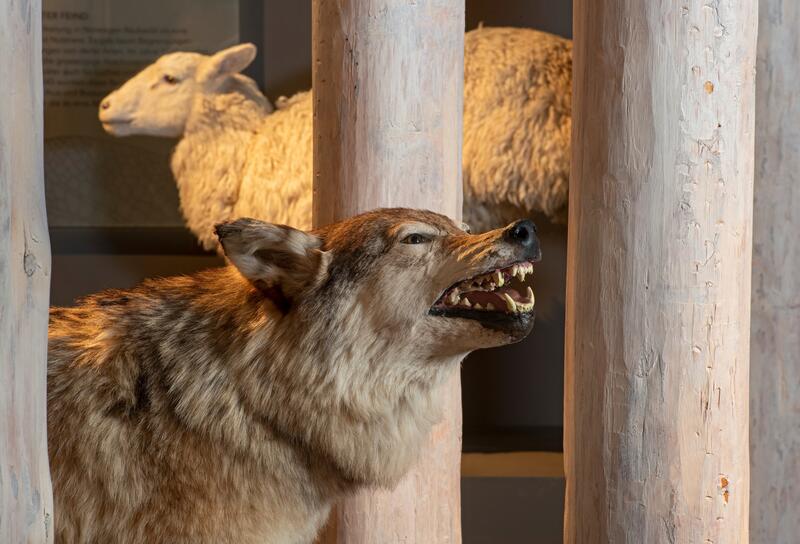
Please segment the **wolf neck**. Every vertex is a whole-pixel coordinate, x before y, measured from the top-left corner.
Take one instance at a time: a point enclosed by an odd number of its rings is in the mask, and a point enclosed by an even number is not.
[[[212,323],[218,328],[208,335],[223,342],[226,357],[206,362],[213,367],[201,375],[229,377],[213,387],[229,393],[215,392],[216,401],[228,403],[225,410],[207,411],[202,400],[211,388],[198,388],[184,391],[181,406],[195,407],[181,412],[188,426],[225,443],[227,448],[237,448],[245,456],[257,456],[260,462],[269,464],[270,446],[277,436],[301,458],[307,460],[320,486],[320,492],[329,496],[360,485],[392,486],[413,466],[434,424],[441,419],[441,386],[456,372],[462,356],[427,357],[405,336],[389,335],[380,327],[370,326],[370,319],[354,307],[293,311],[283,316],[231,267],[209,271],[194,285],[198,292],[190,314],[180,321]],[[206,345],[209,340],[199,339],[193,344]],[[239,332],[232,336],[231,326]]]
[[[213,235],[214,223],[224,219],[231,219],[233,207],[237,200],[250,140],[271,108],[265,98],[247,82],[231,78],[230,82],[216,93],[210,94],[198,93],[183,136],[175,149],[171,164],[172,170],[177,182],[182,210],[190,229],[200,237],[200,241],[206,249],[212,249],[217,245]]]
[[[329,338],[313,323],[294,323],[276,328],[279,344],[286,343],[279,335],[293,336],[295,343],[288,360],[276,360],[262,383],[274,384],[275,388],[266,407],[268,418],[285,433],[299,437],[310,451],[317,452],[334,468],[343,482],[352,484],[393,486],[414,464],[434,424],[442,418],[442,387],[458,368],[461,356],[425,359],[410,342],[387,339],[379,334],[370,335],[368,325],[358,322],[357,312],[350,312],[348,322],[337,323],[334,337]],[[298,330],[308,331],[301,340],[294,336]]]
[[[344,480],[356,484],[393,487],[417,460],[433,427],[442,417],[443,386],[457,369],[460,358],[420,360],[410,353],[394,352],[387,345],[375,345],[373,351],[359,355],[356,346],[344,344],[338,358],[325,361],[332,367],[372,369],[372,373],[333,374],[327,388],[330,394],[339,393],[338,401],[320,407],[324,414],[316,431],[327,455]]]

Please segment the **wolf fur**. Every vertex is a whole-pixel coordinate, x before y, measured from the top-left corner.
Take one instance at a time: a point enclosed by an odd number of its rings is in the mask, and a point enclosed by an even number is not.
[[[390,208],[375,211],[311,232],[245,219],[219,226],[217,231],[231,265],[188,276],[149,280],[131,290],[110,290],[86,298],[77,307],[51,309],[48,376],[48,438],[54,488],[56,541],[62,543],[311,543],[337,497],[365,486],[394,486],[414,462],[442,408],[436,390],[458,367],[460,360],[471,350],[518,341],[531,330],[533,314],[519,315],[501,324],[432,315],[432,305],[450,285],[508,262],[537,259],[539,249],[514,244],[503,229],[470,236],[438,213]],[[420,234],[427,243],[405,242],[410,234]]]

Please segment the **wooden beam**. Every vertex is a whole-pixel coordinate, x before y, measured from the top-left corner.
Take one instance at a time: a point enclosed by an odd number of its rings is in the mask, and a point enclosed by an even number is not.
[[[800,214],[800,57],[800,5],[796,1],[760,0],[756,114],[756,164],[753,245],[753,278],[751,356],[751,509],[750,513],[751,543],[756,544],[791,544],[797,542],[800,534],[800,395]]]
[[[46,442],[46,364],[50,255],[44,200],[43,161],[43,127],[41,37],[41,0],[18,2],[4,2],[0,8],[0,115],[0,542],[12,544],[52,542],[52,495]]]
[[[432,209],[459,220],[461,212],[461,135],[462,127],[464,0],[434,0],[427,2],[397,2],[393,0],[314,0],[312,9],[314,114],[314,225],[322,225],[380,206],[402,206]],[[443,394],[448,398],[445,420],[435,428],[428,448],[421,453],[421,462],[393,492],[371,491],[346,500],[337,510],[337,542],[350,544],[401,543],[460,543],[460,449],[461,413],[459,376],[455,375]]]
[[[622,0],[576,0],[574,7],[573,162],[570,188],[566,320],[565,448],[566,492],[565,543],[669,542],[674,543],[748,542],[748,399],[751,254],[757,2],[629,2]]]

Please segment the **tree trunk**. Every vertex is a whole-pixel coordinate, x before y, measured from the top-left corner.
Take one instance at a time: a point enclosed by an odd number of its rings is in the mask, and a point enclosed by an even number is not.
[[[800,200],[800,53],[800,4],[795,0],[760,0],[756,117],[756,186],[754,214],[751,380],[751,543],[756,544],[795,544],[800,536],[800,361]]]
[[[13,544],[52,542],[52,495],[47,452],[46,427],[46,370],[50,253],[44,201],[41,35],[41,0],[21,0],[0,5],[0,171],[0,542]]]
[[[748,407],[755,57],[757,1],[676,3],[671,1],[576,0],[574,10],[574,107],[566,314],[565,459],[567,480],[565,530],[566,543],[747,543],[748,539]]]
[[[323,225],[376,207],[399,206],[433,209],[458,220],[461,215],[461,173],[464,0],[434,0],[419,3],[388,0],[313,0],[314,175],[314,225]],[[447,406],[445,418],[433,431],[429,446],[422,454],[420,463],[393,492],[369,491],[343,501],[335,515],[336,527],[326,531],[340,543],[354,544],[395,543],[443,544],[460,542],[460,486],[461,416],[459,375],[455,375],[446,390]]]

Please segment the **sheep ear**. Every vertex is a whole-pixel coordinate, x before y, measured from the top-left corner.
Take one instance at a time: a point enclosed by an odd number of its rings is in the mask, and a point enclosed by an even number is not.
[[[255,58],[257,51],[256,46],[251,43],[246,43],[233,46],[218,52],[207,59],[202,65],[197,78],[202,82],[211,81],[219,77],[240,72],[249,66]]]
[[[283,225],[277,225],[246,218],[217,225],[215,230],[227,257],[240,273],[276,303],[278,307],[287,312],[293,300],[300,296],[304,290],[314,285],[326,275],[330,254],[321,250],[322,240],[315,235]]]

